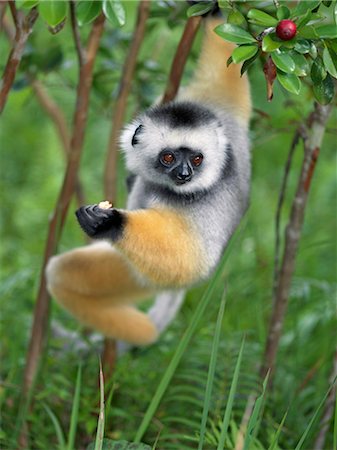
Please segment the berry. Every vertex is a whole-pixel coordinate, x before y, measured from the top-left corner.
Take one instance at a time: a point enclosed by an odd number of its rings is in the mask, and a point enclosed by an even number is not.
[[[292,39],[296,34],[296,32],[297,28],[295,23],[291,20],[286,19],[288,20],[283,20],[279,22],[276,28],[276,35],[282,40],[286,41]]]

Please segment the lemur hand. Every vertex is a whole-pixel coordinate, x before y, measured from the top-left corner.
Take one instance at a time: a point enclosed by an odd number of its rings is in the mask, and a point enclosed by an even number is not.
[[[80,207],[76,212],[76,215],[79,223],[84,232],[90,237],[96,239],[109,239],[114,241],[118,239],[122,232],[124,221],[124,215],[116,209],[113,208],[105,209],[100,208],[97,204]]]

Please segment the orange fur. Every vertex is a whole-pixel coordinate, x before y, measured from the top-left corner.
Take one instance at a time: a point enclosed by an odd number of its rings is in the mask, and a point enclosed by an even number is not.
[[[181,98],[190,98],[215,105],[217,105],[222,109],[231,111],[241,122],[247,125],[251,114],[251,107],[249,83],[246,75],[241,77],[240,71],[241,65],[232,63],[228,68],[226,64],[228,58],[230,57],[235,45],[225,41],[214,33],[214,28],[220,24],[224,23],[224,19],[214,18],[210,18],[205,21],[205,35],[201,53],[196,71],[192,82],[186,89],[182,91]]]
[[[182,215],[175,211],[162,208],[127,212],[127,222],[123,237],[116,245],[137,269],[142,274],[157,286],[166,287],[179,287],[191,284],[206,275],[206,266],[203,256],[204,252],[199,243],[200,239]]]

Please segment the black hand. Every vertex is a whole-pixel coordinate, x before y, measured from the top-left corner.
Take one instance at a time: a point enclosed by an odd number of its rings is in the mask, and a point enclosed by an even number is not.
[[[80,225],[84,232],[90,237],[96,239],[110,239],[114,241],[118,239],[121,235],[123,230],[125,220],[123,215],[117,210],[113,208],[105,209],[99,208],[99,205],[90,205],[79,208],[76,212],[76,215]]]

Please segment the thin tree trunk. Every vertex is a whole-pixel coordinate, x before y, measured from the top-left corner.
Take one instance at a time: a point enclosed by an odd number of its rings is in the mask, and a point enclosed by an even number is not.
[[[306,126],[306,136],[303,136],[303,131],[301,131],[304,145],[304,157],[298,184],[291,210],[289,222],[286,228],[284,250],[282,261],[275,286],[273,308],[269,326],[269,330],[260,373],[263,380],[270,368],[271,372],[270,380],[272,380],[280,338],[282,331],[287,308],[292,277],[295,267],[295,260],[304,220],[304,215],[310,186],[326,127],[328,119],[332,109],[332,104],[325,106],[316,104],[314,112],[310,116]]]
[[[54,253],[61,234],[74,188],[79,166],[87,119],[88,112],[90,91],[92,82],[93,67],[104,25],[104,16],[100,15],[95,21],[92,28],[85,54],[85,60],[79,70],[79,79],[77,91],[77,98],[73,122],[73,130],[67,167],[62,186],[56,203],[54,212],[49,224],[49,228],[41,274],[40,284],[34,312],[34,317],[26,364],[22,389],[23,405],[26,405],[30,398],[30,394],[37,374],[38,366],[47,335],[47,326],[49,318],[50,297],[46,287],[45,270],[48,260]],[[24,432],[22,432],[19,439],[20,446],[26,445],[27,439]]]
[[[127,101],[131,88],[132,81],[137,62],[139,51],[144,38],[146,21],[148,17],[150,5],[150,1],[139,1],[137,21],[129,52],[125,61],[124,67],[122,72],[118,95],[113,113],[111,131],[108,144],[107,158],[105,167],[104,182],[104,188],[105,198],[113,202],[116,198],[117,174],[117,162],[118,140],[119,134],[123,124],[127,105]]]

